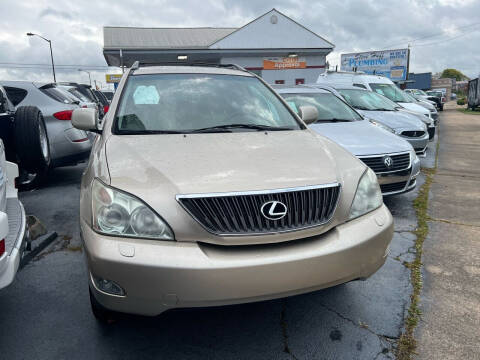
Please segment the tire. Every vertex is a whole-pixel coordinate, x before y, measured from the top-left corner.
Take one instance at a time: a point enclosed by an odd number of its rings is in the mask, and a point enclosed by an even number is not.
[[[118,318],[118,313],[110,310],[106,308],[98,302],[92,293],[92,292],[89,286],[89,295],[90,299],[91,309],[92,312],[98,322],[105,325],[114,323]]]
[[[439,109],[441,112],[442,110],[443,112],[444,108],[443,104],[442,104]]]
[[[43,116],[40,110],[34,106],[23,106],[18,108],[15,114],[14,133],[15,150],[21,170],[20,187],[25,188],[31,188],[35,187],[41,182],[48,171],[51,161],[49,146],[49,141]]]

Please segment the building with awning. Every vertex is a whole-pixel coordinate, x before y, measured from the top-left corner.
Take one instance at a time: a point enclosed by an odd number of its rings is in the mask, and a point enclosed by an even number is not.
[[[334,48],[333,44],[277,10],[273,9],[239,28],[174,28],[104,27],[104,56],[109,66],[129,67],[136,61],[151,64],[190,64],[201,63],[224,64],[237,64],[261,76],[269,83],[292,84],[315,82],[319,74],[324,71],[326,64],[326,57]]]

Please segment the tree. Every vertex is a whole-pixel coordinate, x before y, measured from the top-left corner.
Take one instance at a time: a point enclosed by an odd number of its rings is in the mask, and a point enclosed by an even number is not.
[[[448,69],[444,69],[440,77],[441,78],[455,78],[456,80],[457,81],[468,80],[469,78],[461,72],[458,70],[451,68],[446,68]]]

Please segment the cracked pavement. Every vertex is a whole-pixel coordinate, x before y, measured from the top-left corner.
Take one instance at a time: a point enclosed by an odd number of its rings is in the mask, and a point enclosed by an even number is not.
[[[84,165],[74,167],[57,169],[50,176],[48,187],[20,194],[28,214],[34,214],[42,220],[50,231],[56,231],[59,235],[54,244],[21,271],[12,285],[0,292],[1,356],[7,359],[48,359],[57,358],[82,359],[152,359],[158,357],[176,359],[392,359],[395,343],[401,332],[411,290],[410,272],[403,263],[411,260],[416,220],[412,202],[417,195],[417,191],[384,200],[395,218],[395,232],[387,261],[379,271],[366,281],[358,281],[311,293],[283,299],[241,305],[167,312],[156,318],[128,316],[107,327],[99,326],[89,311],[87,276],[78,231],[78,211],[79,181]],[[428,167],[433,157],[434,143],[430,143],[427,157],[420,160]],[[417,189],[424,182],[421,174]]]

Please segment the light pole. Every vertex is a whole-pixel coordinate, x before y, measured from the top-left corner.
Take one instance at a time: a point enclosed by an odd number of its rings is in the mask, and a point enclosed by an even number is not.
[[[82,71],[87,73],[89,77],[89,83],[91,87],[91,76],[90,72],[83,69],[78,69],[78,71],[82,72]]]
[[[50,47],[51,60],[53,76],[55,84],[56,83],[56,79],[54,63],[52,47],[52,43],[51,40],[47,39],[44,37],[40,35],[33,33],[29,32],[25,35],[30,36],[37,36],[48,42]]]

